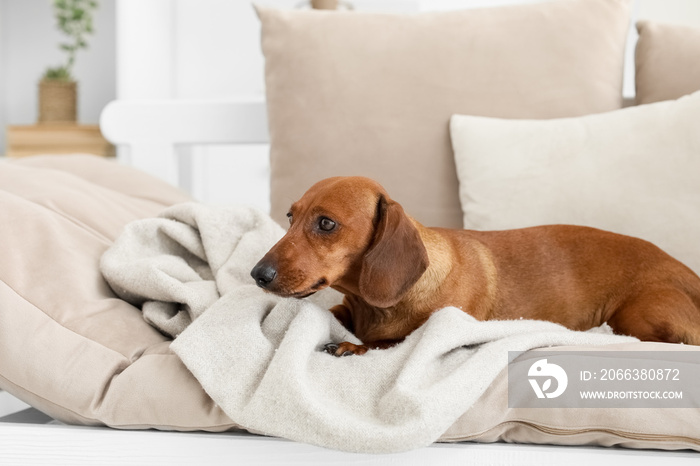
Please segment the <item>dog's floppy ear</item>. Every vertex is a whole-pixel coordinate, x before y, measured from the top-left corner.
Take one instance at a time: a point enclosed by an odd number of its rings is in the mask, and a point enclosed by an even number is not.
[[[373,240],[363,259],[359,282],[360,295],[368,304],[381,308],[390,307],[398,303],[403,296],[418,280],[427,268],[429,262],[427,252],[417,229],[406,215],[401,205],[380,195],[377,208],[377,222]]]

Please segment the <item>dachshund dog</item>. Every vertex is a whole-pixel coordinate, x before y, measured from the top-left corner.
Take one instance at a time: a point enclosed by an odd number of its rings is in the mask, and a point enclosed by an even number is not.
[[[646,340],[700,345],[700,279],[693,271],[647,241],[592,228],[566,225],[552,225],[500,231],[455,230],[425,227],[405,213],[377,182],[363,177],[334,177],[317,182],[289,210],[290,229],[250,272],[258,286],[279,296],[303,298],[329,286],[345,294],[343,303],[330,309],[337,319],[363,342],[363,346],[345,342],[327,345],[325,350],[339,357],[395,345],[424,323],[434,311],[452,305],[480,320],[535,319],[551,321],[575,330],[587,330],[607,322],[614,332]]]

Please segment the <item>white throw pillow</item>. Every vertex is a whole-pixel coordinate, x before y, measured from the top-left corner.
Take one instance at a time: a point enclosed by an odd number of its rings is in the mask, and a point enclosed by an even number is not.
[[[652,242],[700,274],[700,92],[679,99],[581,117],[546,120],[517,120],[455,115],[451,118],[451,135],[460,186],[459,190],[465,228],[483,230],[506,229],[557,223],[586,225],[642,238]]]

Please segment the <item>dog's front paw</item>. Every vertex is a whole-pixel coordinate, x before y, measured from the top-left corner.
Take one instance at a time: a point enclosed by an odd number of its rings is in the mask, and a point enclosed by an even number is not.
[[[337,350],[339,346],[338,344],[334,343],[327,343],[323,348],[324,352],[334,355]]]
[[[369,347],[362,345],[356,345],[352,343],[346,342],[340,343],[329,343],[324,346],[324,351],[329,354],[333,355],[337,357],[356,355],[360,355],[364,354],[368,351]]]

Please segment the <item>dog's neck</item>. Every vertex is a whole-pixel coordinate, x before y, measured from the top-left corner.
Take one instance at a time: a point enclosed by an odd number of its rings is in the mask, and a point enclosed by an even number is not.
[[[422,307],[423,301],[429,301],[440,288],[447,277],[450,273],[453,267],[453,256],[449,243],[445,240],[443,236],[433,229],[425,227],[414,220],[413,222],[419,233],[428,254],[429,264],[427,269],[413,287],[411,287],[402,299],[400,303],[406,304],[412,307]]]
[[[353,268],[340,280],[331,286],[345,295],[345,303],[352,314],[353,331],[362,341],[393,340],[399,341],[425,322],[435,310],[434,296],[440,293],[440,288],[452,269],[452,263],[449,243],[438,233],[415,222],[429,257],[429,266],[420,278],[401,298],[397,304],[388,308],[379,308],[371,305],[363,298],[359,289],[359,280],[361,264]]]
[[[425,227],[415,220],[411,219],[418,231],[428,254],[429,266],[417,282],[412,286],[395,307],[421,307],[421,302],[430,298],[439,288],[453,267],[450,245],[441,235],[432,229]],[[359,279],[361,271],[361,260],[352,266],[345,275],[330,286],[345,295],[352,295],[362,298],[359,286]]]

